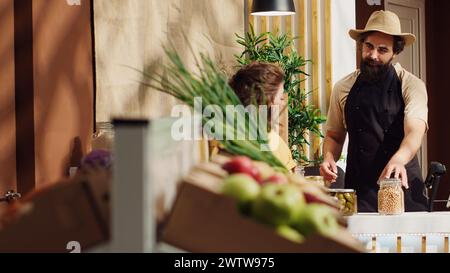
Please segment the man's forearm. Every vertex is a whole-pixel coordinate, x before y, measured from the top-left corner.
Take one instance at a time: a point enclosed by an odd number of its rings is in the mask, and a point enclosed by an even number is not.
[[[345,137],[344,136],[344,140],[341,139],[337,139],[329,135],[328,134],[325,138],[323,147],[323,151],[324,159],[333,159],[334,161],[338,161],[341,155],[344,141]]]
[[[407,135],[406,135],[401,144],[399,149],[394,155],[391,160],[402,164],[405,165],[410,161],[413,159],[413,158],[417,153],[420,148],[422,142],[423,134],[424,133],[418,132],[412,132]]]
[[[425,133],[426,127],[426,123],[420,120],[416,119],[409,119],[405,121],[405,135],[403,140],[398,150],[391,159],[391,162],[396,162],[405,165],[415,156],[421,145],[423,137]]]

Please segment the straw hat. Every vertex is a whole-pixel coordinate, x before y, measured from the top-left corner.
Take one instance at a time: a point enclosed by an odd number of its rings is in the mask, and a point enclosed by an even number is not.
[[[371,31],[376,31],[395,36],[402,36],[405,40],[405,46],[408,46],[414,43],[416,39],[415,35],[408,33],[401,33],[401,26],[399,17],[395,13],[388,11],[381,10],[379,11],[375,11],[370,17],[366,25],[365,29],[360,30],[356,29],[351,29],[349,32],[350,37],[355,40],[358,41],[360,34]]]

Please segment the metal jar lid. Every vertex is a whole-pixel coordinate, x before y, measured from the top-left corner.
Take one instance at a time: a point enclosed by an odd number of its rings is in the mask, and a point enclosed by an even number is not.
[[[390,185],[401,184],[401,182],[400,178],[384,178],[380,180],[378,180],[377,184],[380,185]]]
[[[328,192],[331,193],[355,193],[355,190],[353,189],[328,189]]]

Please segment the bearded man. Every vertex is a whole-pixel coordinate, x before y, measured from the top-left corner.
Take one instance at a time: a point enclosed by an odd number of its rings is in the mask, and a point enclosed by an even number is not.
[[[376,11],[370,17],[365,28],[361,30],[353,29],[349,31],[350,37],[357,41],[362,48],[361,64],[359,69],[337,82],[332,93],[326,128],[326,135],[323,146],[323,154],[324,160],[320,167],[321,174],[325,179],[334,182],[338,176],[336,162],[340,157],[347,132],[349,136],[347,163],[345,177],[345,187],[355,189],[358,195],[358,212],[377,212],[378,180],[385,178],[400,178],[405,191],[405,211],[425,211],[427,202],[423,194],[424,185],[418,160],[416,155],[428,126],[427,90],[424,82],[397,64],[392,63],[405,47],[414,43],[416,39],[413,34],[401,32],[400,20],[396,14],[388,11]]]

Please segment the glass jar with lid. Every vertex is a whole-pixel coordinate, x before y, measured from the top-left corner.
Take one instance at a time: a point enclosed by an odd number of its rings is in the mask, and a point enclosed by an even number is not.
[[[333,197],[335,198],[339,205],[339,208],[341,212],[342,212],[344,216],[349,216],[357,213],[357,198],[356,191],[353,189],[328,189],[328,193]]]
[[[93,136],[92,145],[92,150],[97,149],[112,150],[112,147],[114,139],[114,131],[113,124],[109,122],[97,122],[96,125],[96,130]]]
[[[305,176],[306,181],[310,182],[310,183],[318,185],[324,187],[326,186],[325,182],[322,176]]]
[[[294,170],[294,173],[301,176],[305,176],[305,170],[304,166],[298,165],[297,165]]]
[[[397,178],[389,178],[387,179],[383,179],[378,182],[380,187],[378,193],[378,212],[383,215],[393,215],[402,214],[404,211],[404,193],[402,187],[401,180]]]

